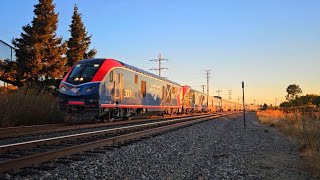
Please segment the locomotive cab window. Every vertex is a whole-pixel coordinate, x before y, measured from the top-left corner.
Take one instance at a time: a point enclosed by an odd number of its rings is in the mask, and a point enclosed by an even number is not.
[[[70,74],[67,80],[67,82],[74,84],[79,84],[89,82],[91,81],[99,69],[102,63],[103,62],[85,62],[87,61],[81,62],[81,61],[75,65]]]

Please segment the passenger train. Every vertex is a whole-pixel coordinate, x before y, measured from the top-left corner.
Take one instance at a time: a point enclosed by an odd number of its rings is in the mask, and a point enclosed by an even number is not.
[[[80,61],[72,67],[62,80],[59,87],[59,101],[61,109],[64,109],[67,113],[65,120],[67,122],[84,122],[96,120],[99,121],[111,121],[115,118],[123,118],[130,119],[135,116],[143,116],[181,114],[185,114],[197,112],[219,111],[228,110],[241,109],[240,104],[235,103],[224,100],[216,96],[209,96],[207,105],[207,95],[188,86],[177,83],[125,63],[112,59],[86,59]]]

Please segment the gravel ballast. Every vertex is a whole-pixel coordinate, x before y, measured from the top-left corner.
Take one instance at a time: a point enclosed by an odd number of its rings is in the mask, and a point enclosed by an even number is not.
[[[124,146],[110,150],[103,150],[86,153],[77,156],[83,156],[83,160],[66,163],[62,163],[52,162],[43,164],[42,166],[57,166],[52,170],[41,170],[29,168],[25,170],[35,172],[35,174],[23,176],[18,175],[6,174],[1,175],[0,177],[4,178],[51,179],[316,179],[306,167],[302,160],[299,159],[296,142],[289,139],[275,129],[270,127],[258,124],[255,113],[247,113],[247,128],[244,132],[242,115],[239,114],[212,120],[146,139]]]

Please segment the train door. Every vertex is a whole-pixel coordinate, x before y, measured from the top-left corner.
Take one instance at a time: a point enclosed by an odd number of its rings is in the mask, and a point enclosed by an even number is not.
[[[146,81],[141,81],[141,92],[140,90],[141,94],[141,97],[144,98],[145,98],[147,93],[146,92]]]
[[[124,79],[123,81],[123,75],[119,73],[116,73],[116,75],[114,79],[115,79],[114,82],[114,89],[115,89],[114,93],[114,97],[115,101],[121,102],[122,100],[122,95],[123,83]]]
[[[196,96],[194,92],[192,95],[192,102],[191,100],[192,107],[195,107],[196,101]]]

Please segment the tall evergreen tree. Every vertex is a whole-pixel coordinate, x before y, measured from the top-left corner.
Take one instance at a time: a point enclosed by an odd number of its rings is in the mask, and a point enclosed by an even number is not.
[[[53,4],[52,0],[39,0],[39,3],[35,5],[34,13],[35,15],[31,23],[22,27],[23,31],[20,38],[16,38],[12,42],[16,49],[17,70],[17,81],[37,81],[44,76],[46,79],[53,78],[61,78],[66,69],[65,68],[66,59],[64,54],[66,53],[66,44],[62,42],[62,37],[56,37],[56,33],[58,20],[58,14],[54,12],[55,4]]]
[[[71,36],[68,41],[67,44],[68,44],[67,55],[68,60],[67,65],[69,67],[73,65],[77,62],[83,59],[95,57],[96,52],[95,48],[88,51],[89,46],[91,42],[91,37],[93,36],[88,36],[83,22],[82,21],[82,15],[78,12],[78,8],[75,4],[74,8],[74,12],[72,17],[72,21],[70,27]]]

